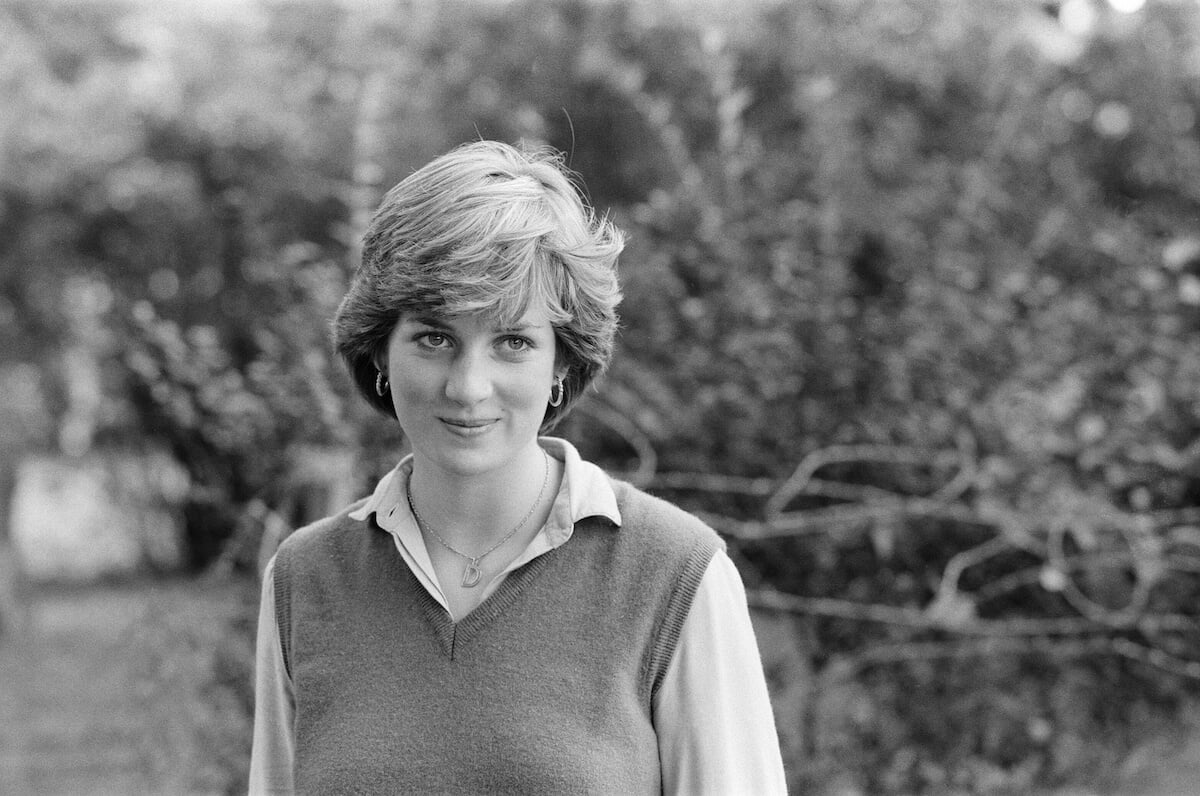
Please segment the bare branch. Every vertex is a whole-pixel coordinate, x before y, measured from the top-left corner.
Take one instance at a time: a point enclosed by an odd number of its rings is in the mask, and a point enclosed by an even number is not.
[[[1172,655],[1160,649],[1143,646],[1126,639],[1114,639],[1112,645],[1115,652],[1133,660],[1137,660],[1170,672],[1193,679],[1200,679],[1200,662],[1190,661]]]
[[[923,629],[931,627],[928,618],[919,609],[901,608],[875,604],[860,603],[832,598],[806,597],[791,595],[768,589],[757,589],[746,592],[750,607],[766,610],[781,611],[806,615],[813,615],[902,626]]]
[[[886,624],[923,630],[950,631],[962,636],[1000,638],[1025,638],[1041,636],[1071,636],[1097,633],[1111,629],[1086,617],[1038,618],[1021,618],[1002,620],[977,619],[949,626],[922,608],[900,608],[835,599],[798,596],[767,589],[748,590],[748,601],[751,606],[760,609]],[[1197,617],[1174,614],[1140,616],[1128,625],[1147,632],[1161,632],[1165,630],[1196,631]]]
[[[890,663],[900,663],[941,658],[962,658],[1008,654],[1029,654],[1034,653],[1070,657],[1100,654],[1113,654],[1150,665],[1163,670],[1192,679],[1200,680],[1200,663],[1184,660],[1154,648],[1150,648],[1127,640],[1102,637],[1063,639],[1045,638],[991,638],[879,645],[840,657],[826,666],[830,679],[848,679],[869,666]]]
[[[1115,610],[1093,600],[1080,589],[1071,578],[1063,578],[1061,594],[1080,613],[1096,622],[1115,627],[1128,625],[1143,613],[1149,601],[1151,587],[1154,579],[1150,572],[1151,565],[1147,560],[1146,549],[1126,524],[1116,524],[1116,528],[1129,546],[1130,556],[1134,564],[1135,580],[1134,590],[1127,605]],[[1064,540],[1066,529],[1062,524],[1054,523],[1048,528],[1047,553],[1049,564],[1060,572],[1068,572],[1064,548]]]
[[[947,599],[952,595],[958,592],[958,586],[962,573],[968,568],[984,561],[999,554],[1014,549],[1011,543],[1006,537],[997,536],[975,547],[961,552],[952,557],[945,567],[938,591],[938,598]]]
[[[605,404],[597,402],[590,402],[579,409],[607,426],[623,438],[634,450],[638,458],[638,465],[636,470],[621,476],[635,485],[642,486],[648,484],[653,477],[657,466],[658,457],[652,441],[635,423],[626,416]]]
[[[1194,549],[1196,552],[1200,552],[1200,528],[1191,525],[1172,528],[1166,535],[1166,539],[1168,546],[1173,548],[1177,546]]]
[[[872,521],[909,516],[919,516],[977,525],[990,526],[994,523],[968,507],[943,503],[920,498],[873,501],[866,504],[842,505],[797,511],[778,515],[766,522],[741,520],[712,513],[694,512],[722,533],[742,541],[836,532],[840,529],[859,528]]]
[[[655,474],[646,484],[647,488],[656,489],[690,490],[704,492],[729,493],[765,497],[773,492],[777,483],[776,479],[743,477],[704,473],[671,472]]]
[[[820,469],[831,464],[850,462],[877,462],[893,464],[928,465],[949,465],[959,461],[961,453],[957,451],[931,450],[901,446],[879,445],[836,445],[817,450],[805,456],[792,474],[767,501],[764,513],[769,519],[778,514],[796,497],[804,492],[807,484]]]
[[[948,482],[930,496],[930,500],[948,502],[961,496],[975,483],[978,476],[977,453],[976,441],[969,431],[964,428],[958,432],[958,445],[960,468],[959,472]]]
[[[936,594],[926,605],[901,607],[828,598],[791,595],[768,589],[751,591],[747,596],[754,609],[904,627],[913,636],[930,632],[951,634],[949,640],[893,643],[850,656],[856,666],[917,658],[1042,651],[1055,654],[1112,653],[1199,680],[1200,664],[1156,647],[1113,636],[1115,630],[1136,631],[1151,639],[1156,634],[1195,635],[1199,624],[1193,615],[1147,613],[1153,586],[1169,574],[1200,572],[1200,556],[1186,554],[1200,545],[1200,508],[1133,514],[1103,502],[1082,500],[1064,505],[1051,517],[1039,517],[1009,506],[983,502],[977,508],[958,501],[978,480],[974,440],[963,434],[955,452],[888,446],[835,446],[810,453],[784,482],[775,487],[769,480],[683,473],[660,474],[649,482],[655,486],[767,497],[763,522],[700,512],[701,517],[726,535],[741,542],[821,533],[834,536],[858,533],[878,522],[919,517],[994,528],[997,535],[952,556],[943,568]],[[873,486],[818,479],[815,474],[826,465],[855,460],[927,466],[959,465],[957,473],[929,497],[911,497]],[[1037,587],[1061,594],[1080,616],[979,619],[976,607],[1021,587]],[[1103,605],[1088,596],[1071,575],[1098,566],[1126,566],[1135,572],[1136,582],[1130,600],[1118,609]],[[971,592],[960,591],[965,571],[1010,551],[1028,553],[1043,563],[998,577]],[[1068,553],[1063,544],[1069,529],[1086,527],[1103,540],[1115,533],[1124,543],[1120,550],[1097,549]],[[800,495],[840,502],[834,505],[783,511]],[[1172,527],[1170,534],[1155,533],[1155,528]]]
[[[972,593],[978,603],[983,604],[1022,588],[1042,584],[1047,569],[1043,564],[1008,573],[981,586]],[[1133,558],[1132,552],[1113,552],[1080,554],[1066,557],[1058,563],[1056,571],[1063,574],[1095,566],[1115,566],[1132,564]],[[1161,559],[1164,572],[1195,573],[1200,572],[1200,559],[1192,556],[1168,554]]]
[[[904,495],[892,491],[869,485],[849,483],[813,478],[807,482],[802,494],[808,496],[835,499],[851,502],[887,504],[891,505],[906,499]]]

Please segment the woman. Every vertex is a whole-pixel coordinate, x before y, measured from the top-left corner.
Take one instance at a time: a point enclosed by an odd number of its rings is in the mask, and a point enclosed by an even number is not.
[[[388,193],[366,233],[362,264],[333,324],[336,345],[364,398],[397,421],[413,449],[365,500],[290,536],[265,572],[257,651],[257,692],[250,792],[330,793],[783,793],[784,783],[778,743],[741,581],[716,534],[691,515],[605,475],[564,440],[538,435],[552,428],[605,368],[611,356],[620,296],[614,267],[624,240],[610,223],[595,218],[552,153],[481,141],[458,148],[414,173]]]

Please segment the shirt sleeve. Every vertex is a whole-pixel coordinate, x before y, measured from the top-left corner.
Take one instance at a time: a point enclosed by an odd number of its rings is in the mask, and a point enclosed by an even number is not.
[[[294,792],[293,773],[294,749],[294,718],[295,708],[292,681],[285,668],[275,613],[274,587],[274,557],[264,570],[256,644],[256,678],[254,724],[248,792],[251,796],[262,794],[290,794]]]
[[[720,550],[707,567],[679,636],[678,645],[652,706],[663,775],[664,795],[761,796],[787,793],[779,742],[759,652],[750,619],[744,586],[733,562]]]

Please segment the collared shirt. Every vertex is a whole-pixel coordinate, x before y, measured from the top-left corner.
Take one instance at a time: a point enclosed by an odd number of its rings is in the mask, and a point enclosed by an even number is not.
[[[786,786],[774,720],[740,575],[727,555],[719,550],[706,570],[680,634],[676,651],[653,705],[665,794],[785,794]],[[294,692],[284,664],[275,617],[272,561],[264,574],[257,643],[255,723],[249,789],[251,794],[288,793],[292,791]],[[622,521],[611,484],[601,469],[581,459],[575,448],[563,439],[540,438],[543,449],[563,463],[563,479],[546,523],[521,554],[485,586],[482,599],[495,590],[507,574],[569,540],[579,519],[603,515],[617,528]],[[366,521],[373,513],[379,526],[392,535],[398,553],[424,588],[450,613],[421,533],[405,498],[413,464],[409,456],[381,479],[369,500],[350,517]]]

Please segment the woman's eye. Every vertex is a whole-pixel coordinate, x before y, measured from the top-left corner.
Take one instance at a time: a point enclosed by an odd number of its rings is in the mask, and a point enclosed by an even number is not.
[[[417,339],[419,343],[426,347],[433,348],[442,348],[448,343],[446,335],[436,332],[427,332],[419,335]]]
[[[529,340],[525,338],[516,336],[504,337],[503,345],[506,350],[512,352],[519,352],[527,350],[531,345]]]

